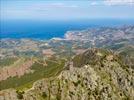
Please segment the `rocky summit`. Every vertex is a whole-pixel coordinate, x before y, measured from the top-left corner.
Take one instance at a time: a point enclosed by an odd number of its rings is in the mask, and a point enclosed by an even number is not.
[[[18,91],[14,89],[9,89],[0,91],[0,100],[52,100],[134,100],[134,70],[132,66],[131,67],[124,63],[124,61],[120,55],[112,51],[108,50],[93,48],[94,49],[89,49],[84,52],[73,57],[69,62],[65,64],[65,70],[64,70],[58,75],[54,77],[40,80],[34,83],[32,88],[27,90],[19,91],[21,90]]]

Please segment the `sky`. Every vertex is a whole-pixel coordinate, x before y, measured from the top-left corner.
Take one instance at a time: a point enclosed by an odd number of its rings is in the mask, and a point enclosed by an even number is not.
[[[65,20],[84,19],[103,19],[107,18],[114,19],[134,19],[134,0],[0,0],[1,3],[0,4],[1,11],[0,12],[0,20],[13,20],[19,19],[38,20]]]

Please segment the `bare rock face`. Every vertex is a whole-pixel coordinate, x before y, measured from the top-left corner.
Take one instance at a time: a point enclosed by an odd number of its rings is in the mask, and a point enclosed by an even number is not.
[[[16,90],[12,89],[8,89],[10,90],[6,90],[0,91],[0,100],[19,100],[17,96]]]
[[[91,49],[89,50],[88,50],[82,54],[75,56],[71,62],[71,64],[69,70],[65,70],[63,71],[56,77],[40,80],[34,83],[33,87],[29,90],[22,92],[24,93],[16,92],[17,96],[21,97],[22,100],[133,100],[134,98],[133,93],[134,95],[134,70],[130,67],[124,64],[123,63],[119,55],[115,54],[112,52],[107,50],[97,49]],[[16,99],[9,99],[12,100],[18,100]]]
[[[13,66],[2,68],[1,67],[0,74],[0,81],[5,80],[10,77],[13,77],[18,76],[18,77],[22,76],[26,73],[28,73],[32,72],[30,69],[30,68],[34,62],[31,60],[25,62],[21,65],[17,66]]]

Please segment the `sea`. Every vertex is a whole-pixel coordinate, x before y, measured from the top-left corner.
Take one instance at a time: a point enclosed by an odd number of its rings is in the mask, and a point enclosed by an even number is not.
[[[13,38],[18,39],[22,38],[45,39],[50,39],[56,37],[60,38],[64,38],[65,33],[68,31],[81,30],[94,27],[115,27],[125,25],[134,25],[134,20],[130,20],[126,19],[125,20],[121,19],[91,19],[89,20],[66,20],[62,21],[56,20],[49,20],[45,21],[37,20],[39,21],[31,20],[2,20],[0,23],[0,39],[7,38]]]

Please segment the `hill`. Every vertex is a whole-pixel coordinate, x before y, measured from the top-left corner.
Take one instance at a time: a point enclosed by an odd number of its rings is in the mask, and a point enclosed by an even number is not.
[[[13,89],[8,90],[4,90],[0,92],[1,99],[4,100],[4,98],[8,98],[6,100],[9,98],[12,100],[22,99],[27,100],[34,100],[32,99],[39,100],[133,100],[134,98],[133,94],[134,92],[134,87],[133,89],[134,81],[133,83],[134,77],[134,70],[130,67],[124,63],[122,58],[120,55],[108,50],[95,48],[93,49],[89,49],[83,53],[80,54],[73,57],[71,61],[66,64],[66,70],[62,71],[58,76],[53,77],[40,80],[34,83],[33,87],[31,89],[24,91],[17,91]]]

